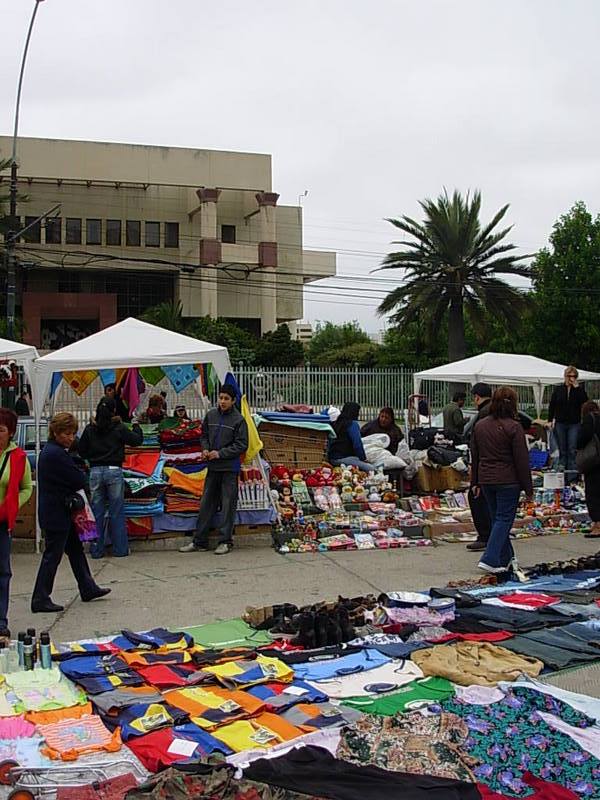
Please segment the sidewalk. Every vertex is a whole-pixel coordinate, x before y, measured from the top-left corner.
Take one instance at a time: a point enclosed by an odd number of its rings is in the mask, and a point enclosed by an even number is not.
[[[59,614],[31,614],[29,610],[30,597],[39,559],[35,554],[14,554],[9,625],[14,634],[28,626],[50,631],[54,640],[63,641],[111,633],[125,627],[138,630],[156,626],[182,626],[239,616],[247,605],[260,605],[285,601],[304,604],[341,594],[347,596],[397,589],[414,590],[444,585],[449,580],[477,575],[478,553],[469,553],[463,544],[443,544],[434,548],[425,548],[280,555],[266,545],[249,545],[242,542],[228,556],[216,556],[212,553],[181,554],[173,551],[135,552],[127,558],[89,561],[99,585],[112,587],[112,593],[105,599],[89,603],[81,603],[66,557],[59,570],[53,600],[65,606],[65,611]],[[581,534],[547,536],[516,541],[515,548],[523,565],[593,554],[600,549],[600,540],[585,539]]]

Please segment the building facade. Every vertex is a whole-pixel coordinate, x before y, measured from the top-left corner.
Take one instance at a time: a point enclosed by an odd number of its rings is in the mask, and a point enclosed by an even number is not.
[[[164,301],[181,302],[184,317],[210,316],[228,319],[258,335],[303,317],[303,287],[307,283],[336,274],[335,254],[303,249],[302,208],[281,205],[272,187],[271,157],[267,155],[192,149],[20,137],[18,147],[20,201],[18,210],[22,230],[58,203],[61,207],[53,216],[27,229],[18,244],[18,311],[24,323],[24,341],[46,350],[60,347],[126,317],[135,316]],[[0,137],[0,155],[10,153],[10,137]]]

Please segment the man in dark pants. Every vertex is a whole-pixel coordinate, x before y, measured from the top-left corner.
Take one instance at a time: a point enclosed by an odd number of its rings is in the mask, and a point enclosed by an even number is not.
[[[476,540],[467,545],[467,549],[471,551],[485,551],[491,530],[491,520],[488,507],[482,492],[476,497],[471,486],[468,492],[468,500],[475,528],[478,535]],[[492,389],[488,384],[480,382],[475,384],[472,388],[472,395],[478,412],[470,429],[465,432],[472,437],[475,424],[488,415],[491,403]]]
[[[209,411],[204,420],[201,441],[204,459],[208,461],[207,475],[202,496],[196,530],[192,541],[180,548],[180,552],[192,552],[200,550],[209,550],[208,537],[211,521],[217,511],[221,507],[222,519],[218,544],[214,552],[219,555],[229,553],[233,546],[233,533],[238,494],[238,478],[241,462],[240,457],[248,449],[248,430],[246,421],[235,407],[236,391],[232,385],[224,384],[220,389],[218,407]]]

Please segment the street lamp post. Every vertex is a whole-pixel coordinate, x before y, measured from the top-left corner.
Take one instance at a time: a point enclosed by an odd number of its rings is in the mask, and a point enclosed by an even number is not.
[[[7,273],[7,284],[6,288],[7,298],[6,310],[7,318],[7,335],[10,340],[14,338],[16,295],[16,244],[19,233],[19,226],[17,218],[17,180],[18,176],[17,155],[17,142],[21,94],[26,60],[31,36],[39,4],[45,0],[35,0],[35,3],[26,38],[21,63],[18,84],[16,101],[12,147],[9,198],[9,228],[5,245],[5,253]]]

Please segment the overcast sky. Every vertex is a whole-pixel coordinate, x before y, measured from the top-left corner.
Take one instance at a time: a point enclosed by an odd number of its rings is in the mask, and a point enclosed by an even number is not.
[[[305,246],[338,251],[338,274],[367,276],[390,248],[393,230],[384,217],[420,213],[416,202],[443,189],[482,189],[485,217],[509,202],[514,242],[530,253],[545,244],[555,219],[580,198],[596,213],[600,206],[599,94],[600,90],[600,1],[586,0],[258,0],[254,4],[237,0],[46,0],[40,6],[30,49],[21,110],[21,135],[266,152],[273,155],[274,187],[284,203],[295,204],[305,189]],[[383,327],[374,310],[388,283],[372,285],[340,277],[327,283],[338,288],[331,299],[315,283],[306,295],[305,315],[308,320],[357,318],[370,332]],[[0,132],[11,133],[18,66],[33,0],[0,0],[3,40],[0,55]],[[201,109],[209,107],[219,110],[207,120]]]

